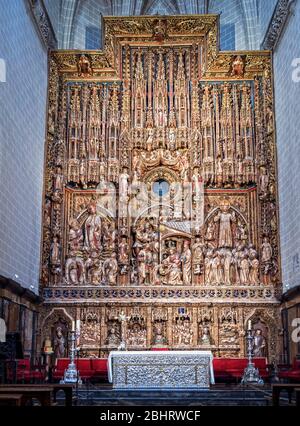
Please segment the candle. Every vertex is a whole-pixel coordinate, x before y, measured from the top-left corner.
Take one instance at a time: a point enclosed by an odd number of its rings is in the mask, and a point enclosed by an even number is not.
[[[248,330],[251,330],[251,320],[249,320],[248,323]]]
[[[75,321],[72,321],[72,330],[70,331],[75,331]]]
[[[76,320],[76,331],[79,332],[80,332],[80,320]]]

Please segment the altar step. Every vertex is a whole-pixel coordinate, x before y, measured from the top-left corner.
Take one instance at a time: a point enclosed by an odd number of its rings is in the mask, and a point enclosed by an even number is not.
[[[145,406],[181,406],[234,405],[241,405],[245,406],[258,405],[264,406],[270,404],[271,395],[270,388],[263,387],[262,389],[243,389],[236,386],[231,388],[227,386],[223,388],[204,390],[174,390],[170,391],[154,390],[129,390],[119,391],[110,388],[81,387],[75,394],[77,397],[77,405],[112,406],[116,405],[125,406],[132,406],[136,405]]]

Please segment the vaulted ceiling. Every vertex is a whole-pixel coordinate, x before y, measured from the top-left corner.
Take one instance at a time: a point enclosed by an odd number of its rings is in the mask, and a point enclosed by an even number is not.
[[[105,15],[121,16],[140,15],[148,15],[159,14],[163,15],[186,14],[221,13],[221,22],[231,23],[238,26],[235,31],[239,38],[236,48],[254,49],[258,47],[259,42],[257,33],[258,11],[258,0],[54,0],[44,0],[50,16],[57,21],[59,15],[59,22],[52,23],[56,30],[60,48],[84,48],[78,41],[78,33],[86,26],[90,24],[100,26],[100,14]]]

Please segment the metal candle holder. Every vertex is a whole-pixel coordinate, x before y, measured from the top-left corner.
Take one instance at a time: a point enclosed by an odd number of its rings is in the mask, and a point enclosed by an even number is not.
[[[82,384],[82,382],[80,378],[79,373],[76,367],[75,360],[75,355],[77,348],[76,350],[75,344],[77,336],[77,334],[75,330],[71,330],[70,333],[70,361],[68,367],[65,371],[64,373],[64,377],[60,382],[60,383],[65,384],[69,383],[74,384]]]
[[[247,345],[247,350],[248,364],[244,371],[243,376],[241,382],[243,384],[253,384],[253,383],[261,385],[265,383],[261,377],[260,378],[259,370],[254,366],[256,365],[252,362],[252,358],[253,342],[254,338],[252,334],[252,329],[249,327],[247,331],[246,339]]]

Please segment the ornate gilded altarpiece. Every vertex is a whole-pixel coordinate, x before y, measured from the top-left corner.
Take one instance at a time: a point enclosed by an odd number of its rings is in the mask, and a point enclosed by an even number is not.
[[[218,15],[185,16],[105,17],[104,47],[103,51],[51,51],[49,58],[49,81],[48,126],[46,150],[41,285],[44,302],[40,320],[41,342],[50,337],[55,347],[62,333],[65,339],[56,352],[58,356],[66,355],[67,334],[72,322],[80,320],[80,356],[105,356],[120,343],[121,326],[117,316],[123,311],[128,319],[125,329],[127,348],[142,349],[158,346],[180,349],[211,348],[215,356],[230,357],[245,356],[245,332],[250,319],[254,330],[260,329],[265,341],[264,350],[271,362],[280,352],[278,300],[281,294],[281,279],[279,249],[271,55],[266,51],[218,52]]]

